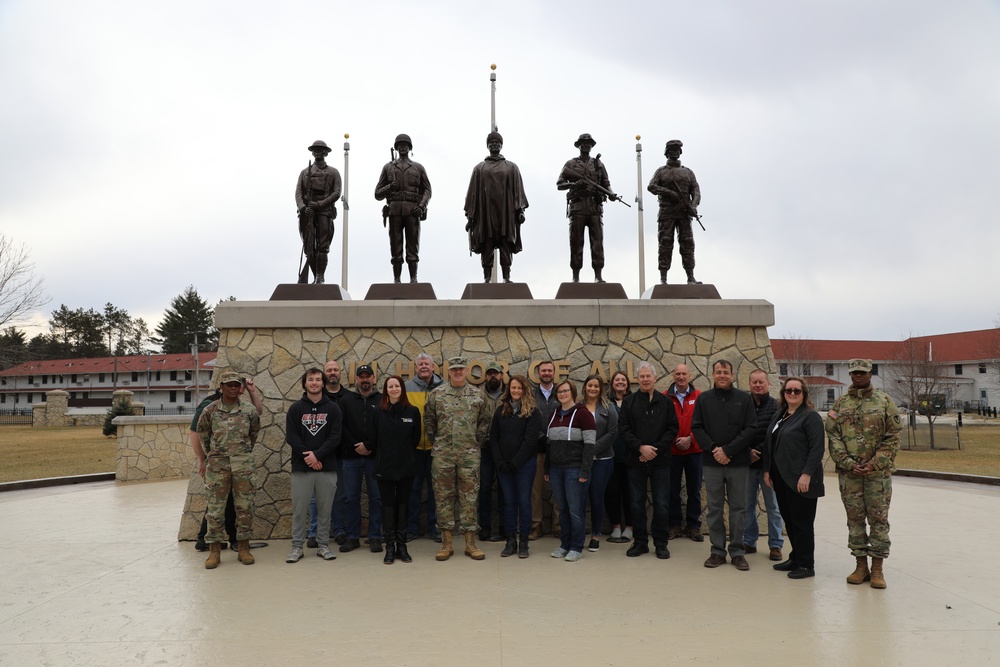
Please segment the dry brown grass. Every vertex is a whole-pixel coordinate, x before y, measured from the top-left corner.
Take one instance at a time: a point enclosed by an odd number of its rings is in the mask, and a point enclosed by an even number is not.
[[[103,436],[101,427],[36,428],[25,426],[0,426],[0,482],[4,482],[84,474],[114,472],[116,467],[115,458],[117,439]]]
[[[950,472],[1000,477],[1000,425],[968,425],[960,429],[961,443],[962,450],[955,449],[954,440],[948,441],[948,449],[929,450],[924,448],[912,450],[901,449],[896,458],[896,468]]]

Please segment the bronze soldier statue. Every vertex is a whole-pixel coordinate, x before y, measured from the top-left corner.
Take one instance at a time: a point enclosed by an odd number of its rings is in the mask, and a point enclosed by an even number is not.
[[[500,153],[503,143],[502,135],[494,131],[487,136],[487,145],[490,155],[474,168],[467,193],[465,212],[468,221],[465,230],[469,232],[470,252],[480,253],[485,282],[490,282],[494,261],[494,251],[499,250],[503,281],[510,284],[510,269],[513,255],[522,250],[520,227],[525,219],[524,211],[528,206],[520,172],[516,164],[505,159]]]
[[[426,219],[426,208],[431,196],[431,186],[425,171],[421,165],[409,159],[409,154],[412,150],[412,142],[407,134],[399,134],[395,140],[394,147],[400,156],[386,164],[382,170],[375,191],[376,200],[388,200],[383,209],[383,223],[388,222],[391,258],[395,283],[399,283],[403,262],[404,234],[405,238],[405,256],[411,283],[417,283],[420,225],[421,221]]]
[[[308,148],[316,161],[299,174],[295,194],[299,220],[299,230],[306,262],[300,269],[298,283],[307,284],[310,269],[315,277],[314,284],[324,284],[329,251],[334,232],[334,220],[337,214],[335,204],[342,194],[342,183],[339,171],[324,161],[331,150],[324,141],[317,140]]]
[[[600,161],[600,155],[591,160],[590,153],[596,142],[588,133],[580,135],[574,146],[580,149],[580,156],[566,162],[557,181],[557,190],[567,190],[567,216],[570,220],[569,234],[570,240],[570,264],[573,274],[573,282],[578,282],[583,259],[584,230],[589,231],[592,267],[595,273],[595,282],[602,283],[602,271],[604,266],[603,229],[603,203],[607,198],[615,202],[618,198],[616,194],[605,194],[611,190],[606,168]]]
[[[695,259],[694,252],[695,247],[691,218],[697,216],[697,208],[701,199],[700,189],[693,171],[681,165],[679,158],[682,152],[682,141],[672,139],[666,143],[665,152],[667,159],[666,165],[657,169],[648,186],[648,191],[659,197],[658,232],[658,265],[661,283],[666,284],[666,275],[671,265],[675,228],[677,233],[683,267],[687,273],[687,284],[702,284],[694,278]]]

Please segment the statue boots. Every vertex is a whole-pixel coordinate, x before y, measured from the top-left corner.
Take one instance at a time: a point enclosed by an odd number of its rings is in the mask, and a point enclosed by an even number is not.
[[[872,558],[870,577],[870,584],[871,588],[880,589],[885,589],[887,586],[883,572],[883,558]]]
[[[871,576],[868,566],[867,557],[856,557],[857,564],[854,572],[847,577],[847,583],[851,584],[858,585],[870,580]]]
[[[483,267],[484,279],[484,283],[490,283],[492,278],[492,267]]]
[[[452,532],[451,530],[443,530],[441,533],[441,546],[435,557],[439,561],[446,561],[453,555]]]
[[[400,264],[392,264],[393,272],[393,282],[397,284],[401,283],[401,279],[402,265]]]
[[[209,555],[205,563],[205,569],[214,569],[219,566],[221,559],[221,544],[217,542],[209,544]]]
[[[315,261],[316,265],[314,272],[316,277],[313,284],[325,284],[325,271],[328,261],[328,256],[324,254],[317,257]]]
[[[501,266],[502,272],[503,283],[511,283],[510,274],[510,266],[502,267]]]
[[[418,282],[417,277],[417,270],[418,264],[415,260],[411,262],[407,262],[411,284],[414,284]]]
[[[661,270],[660,273],[660,283],[663,284],[667,284],[667,280],[666,278],[667,274],[667,270]]]
[[[580,270],[578,269],[573,269],[573,275],[572,282],[577,283],[579,282],[580,274]]]
[[[696,280],[694,276],[693,269],[686,270],[687,276],[687,284],[702,284],[701,282]]]
[[[251,565],[255,563],[255,557],[250,553],[249,540],[238,540],[238,560],[245,565]]]
[[[464,554],[475,560],[484,560],[486,555],[476,544],[475,539],[476,536],[474,531],[465,531],[465,537],[466,545]]]
[[[595,273],[595,282],[598,283],[603,283],[605,282],[602,277],[602,269],[600,268],[596,268],[594,269]]]

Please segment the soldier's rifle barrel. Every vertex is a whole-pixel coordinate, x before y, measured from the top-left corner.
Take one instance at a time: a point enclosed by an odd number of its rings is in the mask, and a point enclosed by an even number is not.
[[[598,191],[610,197],[614,197],[614,201],[617,201],[623,204],[627,207],[631,208],[631,206],[617,195],[610,190],[602,186],[583,175],[567,167],[564,171],[569,175],[575,177],[577,181],[581,181],[589,185]]]

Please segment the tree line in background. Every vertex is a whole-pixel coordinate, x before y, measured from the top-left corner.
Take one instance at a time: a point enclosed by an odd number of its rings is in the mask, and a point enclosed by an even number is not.
[[[218,346],[218,332],[214,325],[214,308],[201,298],[193,286],[188,286],[182,293],[172,299],[159,325],[151,333],[146,322],[109,302],[101,311],[80,307],[72,310],[64,304],[52,312],[48,323],[49,333],[40,333],[29,339],[24,331],[9,325],[0,332],[0,370],[31,360],[134,355],[152,353],[186,353],[191,351],[196,335],[199,351],[215,351]]]

